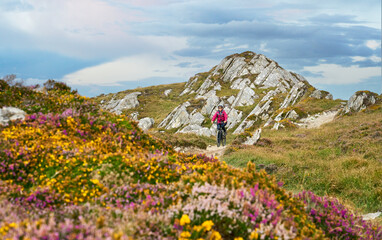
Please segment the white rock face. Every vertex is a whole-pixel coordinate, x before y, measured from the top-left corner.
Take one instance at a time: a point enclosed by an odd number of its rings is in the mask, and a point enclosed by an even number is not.
[[[228,117],[227,125],[226,127],[228,130],[232,128],[238,124],[241,120],[243,116],[243,113],[241,111],[234,109],[232,109],[227,113]]]
[[[121,114],[123,110],[126,110],[134,108],[138,106],[139,106],[138,96],[141,95],[141,92],[134,92],[129,94],[128,94],[122,99],[114,99],[114,98],[108,102],[102,105],[103,108],[110,111],[111,112],[113,112],[117,114]]]
[[[227,99],[228,103],[232,105],[235,100],[235,96],[231,95],[233,96],[231,96]]]
[[[139,113],[138,112],[134,112],[130,114],[130,118],[135,121],[139,121],[138,120]]]
[[[252,137],[247,138],[247,139],[244,143],[244,145],[253,145],[260,139],[262,130],[260,127],[259,129],[258,129],[253,133]]]
[[[20,120],[24,120],[25,118],[26,113],[22,110],[14,107],[2,107],[4,108],[0,109],[0,125],[9,125],[7,124],[11,121]]]
[[[318,90],[314,90],[310,96],[310,97],[318,99],[331,99],[332,101],[333,97],[332,94],[331,94],[327,92],[323,91],[316,89]]]
[[[294,105],[297,101],[299,98],[303,96],[307,89],[307,86],[303,83],[305,82],[299,82],[299,83],[293,86],[293,87],[284,101],[280,106],[280,109],[289,107],[290,105]]]
[[[204,105],[192,110],[187,110],[191,104],[187,102],[180,105],[171,112],[158,126],[168,129],[175,128],[179,128],[178,132],[191,132],[201,135],[208,136],[216,135],[216,127],[215,123],[211,128],[202,127],[203,121],[209,121],[212,116],[217,110],[217,106],[221,104],[225,106],[225,110],[228,115],[228,120],[227,129],[233,129],[235,134],[239,134],[250,128],[260,124],[266,126],[282,120],[286,118],[296,121],[300,118],[295,110],[286,110],[275,117],[275,112],[279,109],[285,109],[298,103],[308,90],[308,85],[305,78],[300,75],[290,72],[282,68],[274,61],[267,58],[264,55],[247,52],[241,54],[235,54],[225,58],[214,68],[212,69],[210,74],[197,74],[188,81],[185,86],[181,95],[189,94],[187,95],[195,94],[195,99],[203,101]],[[315,91],[312,97],[331,98],[330,94],[324,91]],[[257,141],[255,136],[260,135],[261,130],[255,133],[253,138],[248,139],[247,143],[252,144]],[[227,85],[231,89],[236,89],[240,91],[232,91],[231,95],[223,95],[222,90],[227,94]],[[241,107],[254,105],[251,109]],[[260,101],[255,100],[260,96],[263,96]],[[275,104],[276,100],[282,104]],[[260,94],[259,89],[263,89]],[[243,110],[243,112],[235,108]]]
[[[213,135],[211,130],[209,128],[203,127],[199,125],[195,124],[191,124],[193,125],[189,125],[182,129],[183,130],[177,131],[180,133],[192,133],[196,134],[200,136],[204,136],[211,137],[209,136]]]
[[[168,89],[164,91],[164,94],[167,98],[169,95],[169,94],[174,90],[170,89]]]
[[[220,99],[217,95],[216,97],[216,92],[214,95],[210,95],[207,99],[206,103],[201,110],[201,113],[207,115],[211,115],[214,109],[216,109],[216,108],[220,102]]]
[[[269,117],[269,111],[271,107],[273,96],[277,95],[280,92],[276,90],[271,90],[263,97],[259,104],[257,104],[255,108],[250,112],[246,118],[238,127],[234,132],[234,134],[239,134],[244,133],[245,129],[249,128],[253,126],[255,122],[255,121],[247,118],[250,116],[255,116],[257,120],[258,119],[267,120]]]
[[[241,78],[236,79],[238,80],[234,80],[230,87],[232,89],[243,89],[251,84],[251,80],[247,78],[243,79]]]
[[[273,70],[274,69],[276,68],[276,64],[277,63],[273,62],[269,64],[257,77],[254,83],[256,85],[261,85],[267,78]]]
[[[196,92],[199,94],[197,95],[203,95],[207,92],[210,87],[214,85],[214,83],[208,78],[207,78]]]
[[[223,77],[223,81],[227,82],[231,82],[234,78],[239,77],[243,75],[248,74],[248,71],[243,72],[245,68],[244,68],[247,64],[244,57],[235,57],[237,58],[232,58],[230,63],[228,67],[225,70]]]
[[[235,100],[232,104],[232,107],[239,106],[245,106],[252,105],[255,103],[254,99],[258,98],[254,90],[249,87],[244,87],[238,94]]]
[[[362,216],[363,220],[367,221],[370,220],[376,219],[377,217],[381,216],[382,212],[374,212],[376,213],[371,213],[363,215]]]
[[[184,103],[173,110],[157,127],[169,129],[175,128],[179,128],[180,127],[189,121],[189,114],[187,111],[187,107],[191,105],[189,102],[186,102]]]
[[[142,129],[143,130],[147,130],[153,127],[155,123],[154,119],[152,118],[147,117],[139,120],[138,127]]]
[[[221,91],[222,88],[219,82],[217,82],[214,87],[214,90],[217,91]]]
[[[378,95],[375,93],[363,91],[359,91],[352,95],[347,103],[347,104],[344,110],[346,114],[347,113],[352,112],[356,112],[360,111],[364,109],[368,106],[375,104],[377,101],[376,96]]]
[[[201,113],[196,111],[196,109],[190,114],[189,121],[185,124],[196,125],[200,125],[204,122],[205,118]]]

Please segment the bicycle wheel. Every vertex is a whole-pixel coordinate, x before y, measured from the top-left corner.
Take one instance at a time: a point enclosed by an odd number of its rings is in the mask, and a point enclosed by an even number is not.
[[[222,138],[222,131],[220,130],[218,130],[217,135],[217,147],[220,147],[221,142]]]
[[[223,132],[222,137],[222,146],[225,146],[226,144],[226,133],[224,134]]]

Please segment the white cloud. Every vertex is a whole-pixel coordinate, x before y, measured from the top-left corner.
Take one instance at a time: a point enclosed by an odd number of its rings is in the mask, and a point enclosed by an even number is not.
[[[0,8],[0,29],[4,32],[12,32],[15,36],[3,45],[13,46],[30,49],[31,48],[47,51],[57,52],[63,55],[82,58],[103,57],[109,57],[116,56],[121,49],[125,52],[131,51],[146,42],[128,33],[129,27],[129,23],[146,21],[150,19],[148,16],[144,16],[139,10],[123,8],[111,5],[105,1],[99,0],[58,0],[54,1],[48,0],[23,0],[33,7],[26,9],[18,10],[20,9],[9,10]],[[128,50],[126,46],[131,46]]]
[[[366,46],[373,50],[377,50],[376,49],[381,47],[381,41],[377,42],[379,41],[374,40],[370,40],[366,42]]]
[[[187,80],[191,76],[201,71],[205,71],[213,66],[216,62],[216,60],[185,57],[174,57],[165,59],[157,55],[148,54],[126,57],[110,62],[87,68],[78,71],[64,76],[62,80],[71,85],[89,85],[118,86],[120,82],[133,81],[137,81],[149,78],[157,77],[168,78],[177,78],[181,81]],[[185,68],[178,65],[181,62],[190,62],[189,67]]]
[[[377,63],[380,62],[381,62],[381,57],[379,57],[374,55],[370,57],[356,56],[350,57],[352,58],[352,62],[360,62],[368,60],[370,60]]]
[[[215,53],[220,52],[231,50],[236,50],[238,51],[243,49],[247,50],[249,47],[249,45],[247,44],[239,45],[235,46],[234,44],[230,43],[226,43],[217,46],[211,51]]]
[[[357,64],[349,67],[344,67],[340,65],[334,64],[320,64],[320,65],[308,67],[304,67],[303,71],[307,71],[322,76],[314,77],[307,77],[308,81],[314,84],[318,83],[321,84],[350,84],[359,83],[368,78],[376,76],[381,76],[381,67],[372,67],[360,68]]]

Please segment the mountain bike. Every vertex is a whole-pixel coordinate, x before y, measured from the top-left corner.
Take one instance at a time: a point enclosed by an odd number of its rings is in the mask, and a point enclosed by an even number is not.
[[[224,130],[221,128],[219,129],[217,129],[217,147],[220,147],[220,145],[225,146],[226,144],[226,134],[224,134]]]

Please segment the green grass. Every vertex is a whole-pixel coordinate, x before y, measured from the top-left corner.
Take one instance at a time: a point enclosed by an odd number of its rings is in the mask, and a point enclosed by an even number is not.
[[[249,147],[237,146],[232,146],[223,158],[227,163],[237,167],[244,167],[249,161],[267,166],[273,164],[277,166],[275,177],[284,182],[287,189],[296,192],[309,189],[319,195],[327,195],[337,197],[347,204],[363,212],[381,211],[382,205],[382,110],[371,113],[359,113],[350,117],[345,116],[318,129],[302,129],[275,131],[268,129],[263,129],[262,138],[258,145]]]
[[[295,106],[296,108],[300,108],[303,112],[305,112],[309,114],[314,114],[325,111],[330,110],[336,110],[340,107],[342,102],[344,102],[343,100],[339,99],[334,100],[326,99],[317,99],[308,97],[301,101],[297,104]]]
[[[95,98],[96,102],[100,102],[103,100],[107,101],[112,99],[113,97],[119,99],[123,98],[127,94],[134,92],[142,92],[142,95],[138,96],[138,100],[140,104],[137,108],[126,110],[122,113],[128,115],[134,112],[139,112],[139,118],[150,117],[154,118],[155,122],[155,125],[157,125],[175,108],[179,105],[184,102],[188,99],[193,97],[195,95],[189,95],[187,94],[179,97],[180,93],[184,90],[185,83],[175,83],[172,84],[153,86],[142,88],[131,89],[114,94],[102,95]],[[174,89],[167,98],[164,94],[164,91],[168,89]]]

